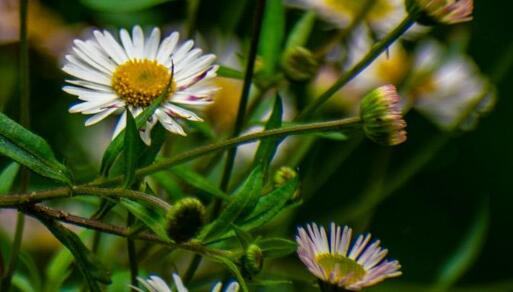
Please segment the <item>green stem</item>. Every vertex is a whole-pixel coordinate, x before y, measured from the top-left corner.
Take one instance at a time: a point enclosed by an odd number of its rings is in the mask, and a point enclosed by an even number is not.
[[[257,7],[256,11],[251,43],[248,56],[248,60],[246,66],[244,81],[236,119],[236,121],[232,137],[236,137],[242,132],[244,119],[249,98],[252,81],[254,73],[255,63],[259,46],[263,20],[266,3],[266,0],[259,0],[257,3]],[[232,147],[228,153],[221,181],[221,188],[223,191],[227,191],[236,154],[237,147]]]
[[[388,34],[380,41],[374,45],[370,52],[348,72],[343,75],[326,91],[305,108],[303,112],[298,116],[297,120],[302,120],[309,117],[333,95],[340,89],[353,79],[366,68],[380,55],[394,42],[410,28],[414,24],[414,20],[412,17],[408,16],[392,31]]]
[[[38,203],[44,201],[83,195],[90,196],[96,196],[106,198],[126,198],[128,199],[142,201],[155,207],[167,210],[170,208],[170,204],[155,196],[141,192],[119,188],[110,189],[84,186],[77,186],[70,189],[68,188],[60,188],[52,190],[31,193],[0,197],[0,208],[5,208]]]
[[[137,287],[138,281],[137,282],[138,270],[138,266],[135,243],[133,239],[129,237],[127,237],[127,246],[129,263],[130,271],[131,285],[135,287]],[[134,223],[134,219],[133,215],[129,212],[128,211],[127,222],[127,228],[130,229],[130,226]],[[135,292],[135,289],[131,289],[134,290]]]
[[[187,3],[187,19],[184,30],[185,34],[185,37],[190,38],[191,38],[196,26],[197,15],[200,2],[200,0],[188,0]]]
[[[20,97],[20,124],[26,128],[30,128],[30,99],[29,66],[29,52],[27,26],[28,0],[20,0],[19,14],[20,38],[20,60],[19,75]],[[11,287],[11,281],[17,265],[18,255],[20,250],[23,237],[25,219],[23,213],[18,212],[17,217],[15,233],[7,267],[5,274],[0,284],[0,291],[9,291]],[[24,166],[21,171],[21,180],[20,191],[25,193],[28,188],[29,180],[29,171]]]

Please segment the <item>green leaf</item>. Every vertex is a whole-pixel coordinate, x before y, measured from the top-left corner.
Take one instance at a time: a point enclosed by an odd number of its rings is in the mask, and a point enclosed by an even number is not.
[[[274,258],[286,256],[293,253],[297,250],[297,246],[296,242],[287,239],[279,238],[267,238],[263,239],[259,239],[256,243],[261,249],[263,253],[265,258]]]
[[[13,184],[18,173],[19,169],[19,164],[15,162],[13,162],[7,166],[2,172],[0,175],[0,195],[4,194],[8,194],[11,190]]]
[[[155,173],[151,176],[166,192],[171,200],[172,201],[176,201],[185,197],[185,195],[176,181],[175,177],[172,175],[170,171],[161,171],[156,173]]]
[[[217,72],[218,76],[235,79],[240,79],[241,81],[244,77],[244,75],[241,71],[228,67],[224,66],[220,66]]]
[[[128,211],[141,221],[159,237],[164,240],[169,241],[165,228],[166,221],[164,214],[159,210],[155,208],[149,208],[139,203],[122,198],[120,201],[121,205],[125,207]]]
[[[82,4],[92,9],[100,11],[117,13],[122,12],[130,12],[142,10],[147,9],[171,0],[81,0]]]
[[[107,176],[110,169],[122,150],[124,145],[124,138],[126,130],[127,129],[123,129],[117,136],[109,145],[106,150],[104,154],[102,159],[101,170],[102,175]],[[163,93],[157,98],[140,114],[135,118],[135,123],[138,130],[145,126],[148,120],[154,113],[157,108],[161,106],[161,104],[168,94],[170,85],[173,80],[174,72],[174,65],[173,63],[171,70],[172,73],[170,77],[169,83]]]
[[[330,140],[339,141],[346,141],[348,140],[348,136],[343,133],[339,132],[322,132],[318,133],[310,134],[313,136]]]
[[[224,0],[224,4],[228,5],[229,9],[221,9],[220,11],[221,15],[216,18],[220,21],[219,25],[228,35],[232,35],[236,32],[237,26],[240,21],[249,0],[236,0],[234,1],[228,1],[228,4]]]
[[[247,249],[249,246],[254,240],[252,236],[247,232],[237,226],[233,224],[232,223],[232,228],[239,241],[244,249]]]
[[[135,172],[137,165],[137,146],[139,139],[139,133],[136,126],[135,121],[130,111],[127,108],[126,113],[127,117],[126,126],[126,130],[124,140],[124,168],[125,166],[124,175],[124,184],[125,188],[129,188],[133,183],[135,179]]]
[[[472,266],[476,260],[484,245],[490,222],[490,211],[489,202],[487,201],[482,203],[479,211],[470,229],[464,238],[462,239],[461,244],[455,252],[448,259],[441,269],[438,278],[436,286],[441,291],[447,290],[457,282]]]
[[[42,289],[42,281],[41,276],[36,263],[30,254],[26,252],[21,252],[19,255],[20,262],[25,266],[32,287],[34,287],[35,291],[41,291]]]
[[[274,190],[266,196],[261,197],[253,211],[243,220],[239,223],[237,225],[247,231],[257,228],[271,221],[275,216],[279,214],[282,210],[292,198],[297,189],[299,183],[297,177],[282,186]]]
[[[257,150],[254,161],[254,165],[261,165],[263,173],[266,174],[269,167],[271,161],[275,153],[281,139],[273,138],[262,139]],[[282,123],[282,119],[283,109],[282,102],[280,96],[277,96],[273,107],[273,111],[271,115],[266,124],[265,130],[269,130],[281,127]]]
[[[4,155],[27,167],[38,174],[67,184],[71,184],[70,174],[64,165],[57,161],[48,143],[42,138],[26,129],[2,113],[0,113],[0,154]]]
[[[236,278],[242,289],[242,291],[246,291],[245,292],[249,291],[245,280],[237,266],[233,261],[228,258],[220,256],[212,256],[212,260],[213,259],[224,264]]]
[[[286,49],[290,49],[298,46],[302,47],[306,46],[312,30],[315,23],[315,19],[316,17],[314,11],[308,11],[303,15],[293,28],[287,40]]]
[[[33,292],[40,291],[33,287],[31,281],[25,276],[21,274],[17,273],[13,276],[12,283],[12,285],[18,289],[15,291],[28,292]]]
[[[177,166],[170,169],[170,172],[177,177],[178,177],[186,182],[190,185],[198,189],[214,196],[223,200],[230,200],[229,196],[223,192],[223,191],[210,181],[201,175],[185,166]]]
[[[88,287],[89,291],[100,292],[101,289],[98,283],[99,282],[106,284],[110,283],[110,274],[105,270],[104,265],[100,263],[94,258],[94,254],[90,252],[77,235],[66,228],[61,224],[52,219],[42,216],[36,215],[40,221],[44,224],[57,239],[70,251],[74,258],[77,266],[83,277]]]
[[[260,44],[260,54],[262,57],[264,65],[263,72],[266,74],[270,75],[274,74],[279,64],[281,56],[285,29],[285,12],[283,0],[268,0],[266,5],[261,38],[263,40]]]
[[[259,197],[262,188],[263,180],[263,174],[261,166],[257,166],[243,183],[232,197],[232,200],[221,213],[218,218],[204,228],[199,236],[199,238],[204,240],[212,238],[226,231],[246,209],[249,203]]]

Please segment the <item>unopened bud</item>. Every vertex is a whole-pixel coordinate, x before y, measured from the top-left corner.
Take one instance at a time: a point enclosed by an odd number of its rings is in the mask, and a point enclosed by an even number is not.
[[[315,75],[318,69],[319,65],[315,57],[312,52],[307,49],[303,47],[294,47],[286,50],[282,63],[282,67],[288,78],[295,81],[304,81],[309,79]]]
[[[185,242],[193,238],[205,223],[206,210],[203,204],[198,199],[192,198],[186,198],[178,201],[169,209],[166,218],[167,222],[166,230],[169,237],[178,243]]]
[[[248,247],[243,258],[243,264],[244,268],[249,274],[253,275],[257,274],[262,270],[264,257],[263,258],[263,253],[259,246],[255,244],[252,244],[248,246]]]
[[[273,180],[275,187],[279,187],[283,185],[289,181],[297,177],[297,173],[293,168],[286,166],[282,166],[276,171],[274,175]]]
[[[385,85],[372,91],[363,98],[361,103],[360,114],[364,131],[368,138],[379,144],[391,146],[400,144],[406,141],[406,122],[403,120],[400,103],[400,98],[394,85]]]
[[[473,0],[406,0],[406,5],[409,13],[415,18],[417,22],[424,25],[445,24],[455,24],[472,20],[473,4]]]

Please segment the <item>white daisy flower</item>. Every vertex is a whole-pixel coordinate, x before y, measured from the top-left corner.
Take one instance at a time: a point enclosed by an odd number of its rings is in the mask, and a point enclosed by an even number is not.
[[[298,255],[302,262],[306,265],[310,272],[323,281],[329,284],[348,290],[356,291],[376,284],[388,278],[397,277],[402,274],[400,270],[401,267],[398,261],[389,261],[385,259],[388,250],[380,248],[380,241],[378,240],[369,245],[371,235],[360,235],[351,247],[352,229],[346,226],[343,228],[332,223],[329,237],[324,228],[314,224],[298,228],[298,235],[295,237],[298,244]]]
[[[144,289],[137,288],[132,286],[135,290],[142,292],[172,292],[171,288],[158,276],[151,276],[146,279],[140,278],[139,276],[138,281],[140,282]],[[211,292],[238,292],[241,286],[236,282],[232,282],[226,286],[224,290],[222,290],[223,284],[219,282],[212,287]],[[173,275],[174,287],[176,291],[181,292],[186,292],[190,291],[184,286],[183,282],[178,274],[174,273]]]
[[[84,41],[75,39],[72,53],[66,56],[66,63],[62,70],[76,79],[65,81],[70,84],[62,88],[65,92],[77,96],[82,102],[71,107],[69,112],[93,115],[85,121],[86,127],[95,124],[113,114],[122,114],[114,131],[113,139],[123,130],[126,124],[126,107],[136,117],[158,97],[168,90],[168,95],[140,131],[141,138],[147,145],[151,143],[151,130],[158,121],[170,132],[182,135],[187,135],[179,122],[180,120],[203,121],[200,117],[187,108],[192,107],[200,108],[210,103],[217,88],[210,80],[215,77],[218,66],[213,64],[216,57],[212,54],[203,55],[202,49],[195,48],[192,39],[179,45],[179,35],[176,31],[161,41],[159,28],[154,28],[146,39],[140,26],[134,26],[131,36],[125,29],[120,30],[120,43],[115,39],[112,34],[106,31],[93,31],[94,38]]]
[[[476,64],[468,56],[448,52],[442,45],[434,41],[429,41],[420,45],[413,66],[412,78],[410,82],[409,95],[413,98],[414,108],[444,130],[453,130],[457,128],[468,130],[475,126],[480,116],[490,111],[495,104],[496,97],[494,88],[489,83],[481,74]]]

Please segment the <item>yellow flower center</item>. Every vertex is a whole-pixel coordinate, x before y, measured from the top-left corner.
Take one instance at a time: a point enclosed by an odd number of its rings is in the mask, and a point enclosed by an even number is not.
[[[169,69],[155,61],[147,60],[130,60],[119,66],[115,71],[112,78],[112,86],[116,93],[128,104],[137,107],[144,107],[149,106],[151,102],[161,95],[168,85],[171,77],[171,73]],[[173,79],[169,88],[169,95],[175,90],[176,86]]]
[[[362,279],[365,276],[366,272],[362,266],[353,260],[341,255],[337,254],[320,254],[316,256],[316,261],[326,272],[326,279],[329,279],[329,275],[333,272],[334,276],[330,281],[335,284],[344,279],[345,285],[350,285],[355,283]]]
[[[363,7],[362,5],[366,2],[365,1],[359,0],[325,0],[326,5],[335,11],[339,13],[345,14],[349,14],[353,16],[357,15]],[[368,20],[373,21],[378,21],[383,19],[389,16],[393,9],[392,5],[387,1],[379,0],[374,3],[369,12],[367,16]]]

